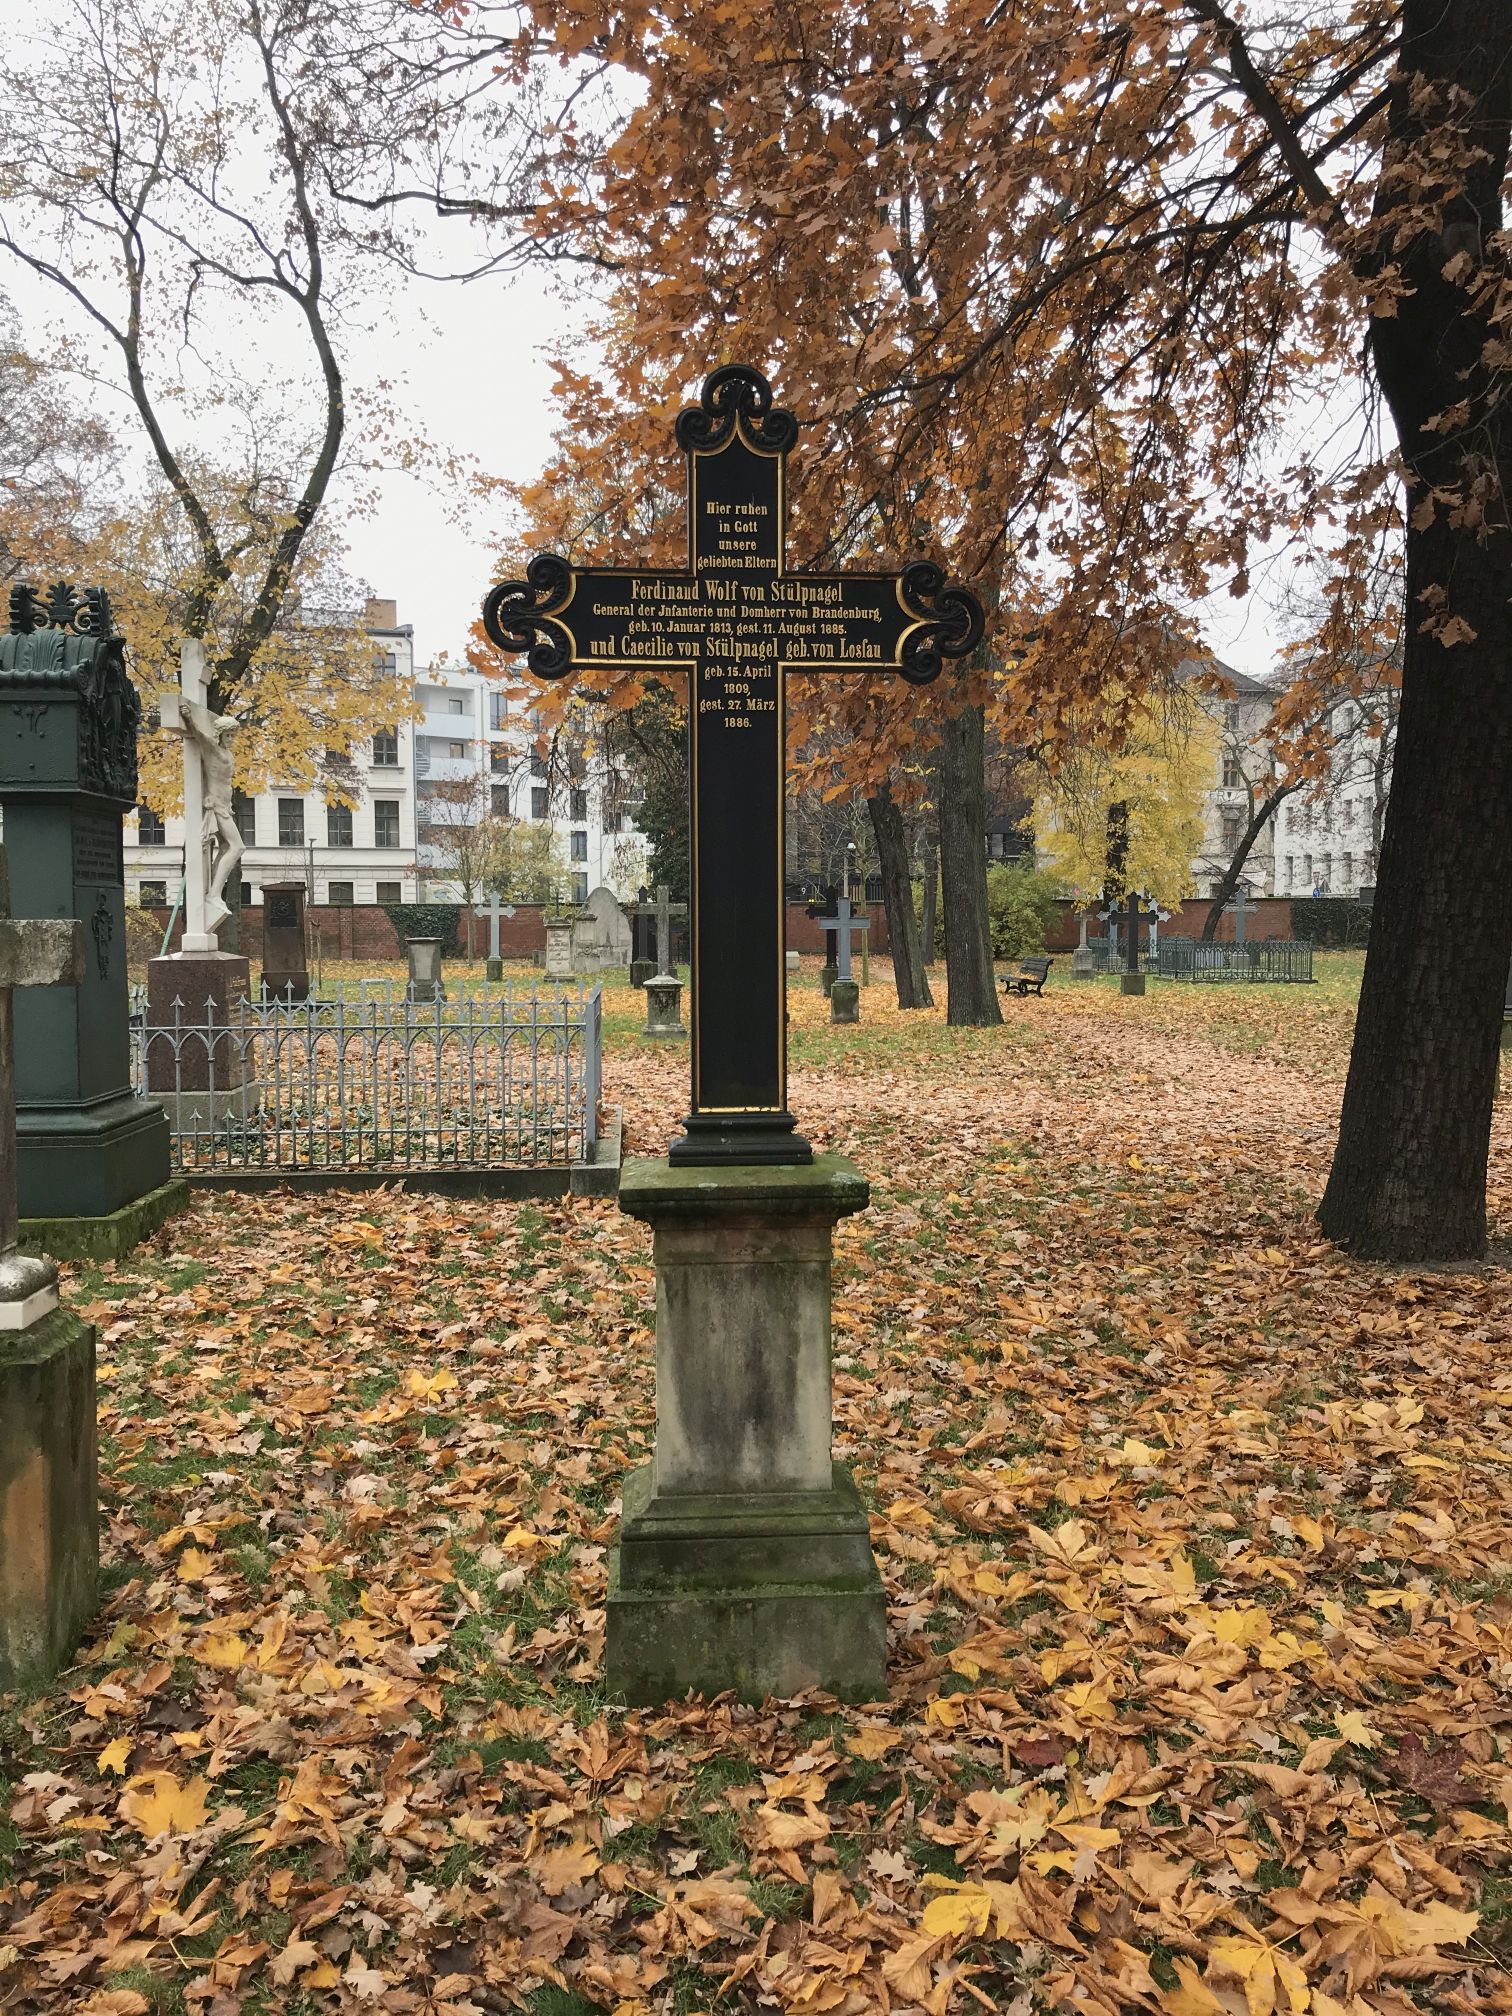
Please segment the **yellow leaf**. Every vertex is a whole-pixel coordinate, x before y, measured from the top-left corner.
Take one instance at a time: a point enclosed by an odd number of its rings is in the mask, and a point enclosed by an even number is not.
[[[1170,1561],[1170,1571],[1175,1594],[1184,1601],[1195,1596],[1197,1586],[1194,1566],[1185,1553],[1178,1553]]]
[[[339,1985],[341,1977],[336,1965],[328,1960],[323,1960],[299,1976],[299,1985],[306,1990],[330,1989]]]
[[[169,1771],[156,1771],[131,1780],[124,1789],[119,1804],[120,1817],[150,1840],[164,1833],[188,1833],[204,1825],[208,1815],[206,1800],[208,1780],[198,1775],[182,1787]]]
[[[97,1759],[97,1772],[102,1775],[109,1771],[119,1775],[124,1774],[133,1746],[132,1738],[123,1735],[116,1738],[106,1745]]]
[[[1104,1681],[1075,1684],[1063,1690],[1059,1697],[1061,1703],[1078,1724],[1110,1722],[1116,1718],[1108,1684]]]
[[[869,1725],[865,1725],[845,1737],[845,1745],[849,1753],[868,1761],[877,1761],[898,1745],[902,1739],[897,1732]]]
[[[411,1396],[427,1400],[458,1389],[458,1382],[455,1376],[449,1369],[443,1368],[433,1375],[426,1375],[412,1367],[406,1370],[403,1383],[403,1390]]]
[[[932,1937],[951,1936],[978,1936],[985,1932],[992,1918],[992,1900],[987,1890],[972,1886],[966,1886],[956,1892],[934,1898],[925,1908],[922,1920],[923,1930]]]
[[[211,1632],[197,1654],[200,1663],[223,1670],[236,1670],[246,1661],[250,1649],[246,1641],[234,1632]]]
[[[177,1578],[189,1583],[205,1580],[215,1569],[214,1559],[197,1548],[191,1547],[185,1549],[177,1564]]]
[[[600,1867],[599,1859],[591,1844],[584,1841],[552,1849],[537,1858],[530,1866],[546,1895],[556,1896],[569,1887],[586,1882]]]
[[[1229,2016],[1226,2007],[1201,1981],[1193,1962],[1178,1954],[1172,1959],[1179,1983],[1175,1988],[1158,1990],[1161,2006],[1168,2016]]]
[[[520,1526],[514,1526],[504,1537],[500,1544],[505,1549],[527,1550],[536,1547],[548,1547],[552,1544],[549,1539]]]
[[[332,1401],[330,1389],[322,1384],[315,1383],[296,1389],[285,1396],[284,1403],[292,1411],[307,1416],[315,1416],[329,1411]]]
[[[1078,1519],[1069,1519],[1051,1531],[1031,1525],[1027,1528],[1033,1544],[1048,1557],[1068,1565],[1080,1560],[1095,1559],[1097,1551],[1085,1526]]]
[[[958,1700],[950,1697],[934,1697],[927,1702],[924,1719],[927,1726],[957,1727],[963,1722],[964,1714]]]
[[[1371,1749],[1377,1747],[1381,1739],[1379,1733],[1369,1725],[1359,1711],[1350,1710],[1338,1713],[1335,1718],[1335,1726],[1344,1741],[1362,1748]]]
[[[1142,1467],[1157,1466],[1165,1460],[1166,1451],[1148,1444],[1136,1438],[1126,1437],[1115,1459],[1119,1463]]]
[[[1462,1944],[1474,1933],[1480,1922],[1480,1913],[1473,1911],[1458,1911],[1436,1899],[1417,1911],[1409,1911],[1383,1892],[1373,1890],[1358,1905],[1361,1914],[1378,1924],[1398,1954],[1422,1954],[1442,1944]]]
[[[1256,1644],[1270,1637],[1272,1628],[1268,1612],[1258,1608],[1212,1610],[1205,1621],[1219,1642],[1246,1645]]]
[[[1346,1614],[1342,1606],[1334,1599],[1325,1599],[1319,1607],[1326,1622],[1335,1629],[1342,1629],[1345,1623]]]
[[[1295,1532],[1304,1540],[1311,1552],[1321,1551],[1324,1544],[1323,1530],[1318,1521],[1305,1514],[1291,1515],[1291,1523]]]

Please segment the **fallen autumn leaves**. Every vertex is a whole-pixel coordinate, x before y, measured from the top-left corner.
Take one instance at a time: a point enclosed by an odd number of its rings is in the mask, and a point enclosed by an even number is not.
[[[1348,1012],[1306,999],[1306,1035],[1289,1038],[1285,1006],[1165,989],[1132,1004],[1095,987],[1013,1007],[1004,1031],[956,1032],[891,1013],[874,985],[861,1031],[830,1030],[810,989],[795,994],[795,1108],[874,1177],[874,1209],[840,1231],[835,1326],[837,1437],[869,1496],[892,1609],[891,1698],[871,1706],[686,1704],[625,1715],[598,1687],[605,1566],[622,1474],[650,1448],[650,1266],[641,1229],[606,1204],[506,1205],[409,1197],[203,1198],[147,1252],[70,1284],[101,1330],[107,1604],[74,1672],[7,1718],[8,1868],[0,1894],[0,2006],[42,2012],[408,2010],[869,2012],[1140,2008],[1184,2016],[1512,2010],[1506,1978],[1512,1701],[1512,1281],[1503,1273],[1403,1277],[1350,1267],[1317,1239],[1307,1214],[1325,1162]],[[613,996],[608,1067],[637,1148],[666,1139],[684,1064],[632,1040],[629,997]],[[1492,1177],[1504,1233],[1512,1187],[1504,1108]]]

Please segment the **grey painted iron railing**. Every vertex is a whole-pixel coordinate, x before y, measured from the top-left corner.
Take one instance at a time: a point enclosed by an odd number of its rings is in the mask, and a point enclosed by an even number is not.
[[[1309,941],[1266,939],[1238,943],[1200,940],[1161,933],[1158,946],[1158,973],[1166,978],[1247,983],[1287,983],[1308,984],[1313,982],[1313,944]]]
[[[228,1017],[187,1018],[181,1003],[154,1025],[142,1000],[132,1001],[133,1082],[140,1095],[162,1102],[169,1115],[174,1166],[184,1172],[477,1170],[586,1163],[597,1141],[601,1070],[601,994],[597,988],[553,992],[499,985],[454,991],[452,998],[421,1004],[405,1000],[403,984],[361,983],[357,992],[306,1000],[238,1001]]]

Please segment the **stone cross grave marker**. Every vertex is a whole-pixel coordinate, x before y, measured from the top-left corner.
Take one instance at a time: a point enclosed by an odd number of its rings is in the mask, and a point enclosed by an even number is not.
[[[219,927],[231,914],[223,895],[245,849],[233,812],[233,771],[229,743],[240,722],[232,714],[213,714],[208,707],[203,644],[193,638],[181,641],[179,687],[165,694],[159,706],[162,726],[180,735],[183,772],[185,843],[184,870],[184,922],[180,948],[187,953],[217,951]]]
[[[50,1678],[71,1652],[94,1609],[97,1574],[94,1329],[58,1306],[57,1269],[49,1259],[18,1251],[17,1121],[13,997],[18,988],[80,987],[85,978],[85,928],[74,919],[12,919],[6,849],[0,845],[0,1338],[0,1591],[0,1690],[37,1685]]]
[[[1128,894],[1122,907],[1106,906],[1102,913],[1112,927],[1124,927],[1126,934],[1124,953],[1124,967],[1120,977],[1120,992],[1136,996],[1144,993],[1144,976],[1140,968],[1140,924],[1151,914],[1143,906],[1141,895],[1136,891]]]
[[[843,895],[836,898],[834,915],[821,917],[816,920],[821,927],[835,934],[837,946],[837,972],[839,980],[850,983],[852,976],[852,935],[870,932],[871,919],[854,914],[849,895]]]
[[[893,572],[814,573],[790,569],[786,553],[787,459],[800,431],[795,416],[775,406],[767,379],[748,367],[730,364],[712,373],[675,428],[688,462],[688,563],[686,568],[575,567],[553,553],[534,556],[522,580],[505,580],[488,595],[482,616],[489,639],[504,652],[527,652],[530,672],[550,680],[593,667],[687,671],[689,686],[692,1021],[690,1113],[669,1158],[675,1164],[803,1164],[813,1158],[787,1107],[784,845],[785,673],[895,671],[916,684],[934,679],[944,657],[965,656],[981,639],[984,617],[975,596],[926,559]]]
[[[500,933],[500,926],[502,918],[512,918],[516,913],[515,906],[502,904],[497,890],[490,892],[487,906],[475,905],[474,915],[487,918],[489,923],[489,947],[487,973],[489,979],[502,978],[502,963]]]
[[[670,890],[666,885],[659,885],[655,893],[656,897],[655,909],[658,977],[673,975],[672,919],[686,919],[688,912],[688,905],[671,903]]]
[[[1233,915],[1235,922],[1235,943],[1242,946],[1245,942],[1245,918],[1259,907],[1249,901],[1248,892],[1241,885],[1232,900],[1224,906],[1224,914]]]

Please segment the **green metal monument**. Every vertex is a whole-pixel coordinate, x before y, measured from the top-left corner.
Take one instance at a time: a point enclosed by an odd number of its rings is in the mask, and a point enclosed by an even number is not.
[[[138,704],[104,592],[59,584],[42,593],[24,584],[11,590],[9,634],[0,635],[0,796],[15,918],[82,920],[87,951],[81,985],[29,988],[16,1003],[18,1185],[22,1243],[66,1257],[119,1255],[155,1227],[186,1197],[184,1186],[170,1180],[168,1120],[161,1106],[133,1095],[131,1080],[121,817],[136,802]]]

